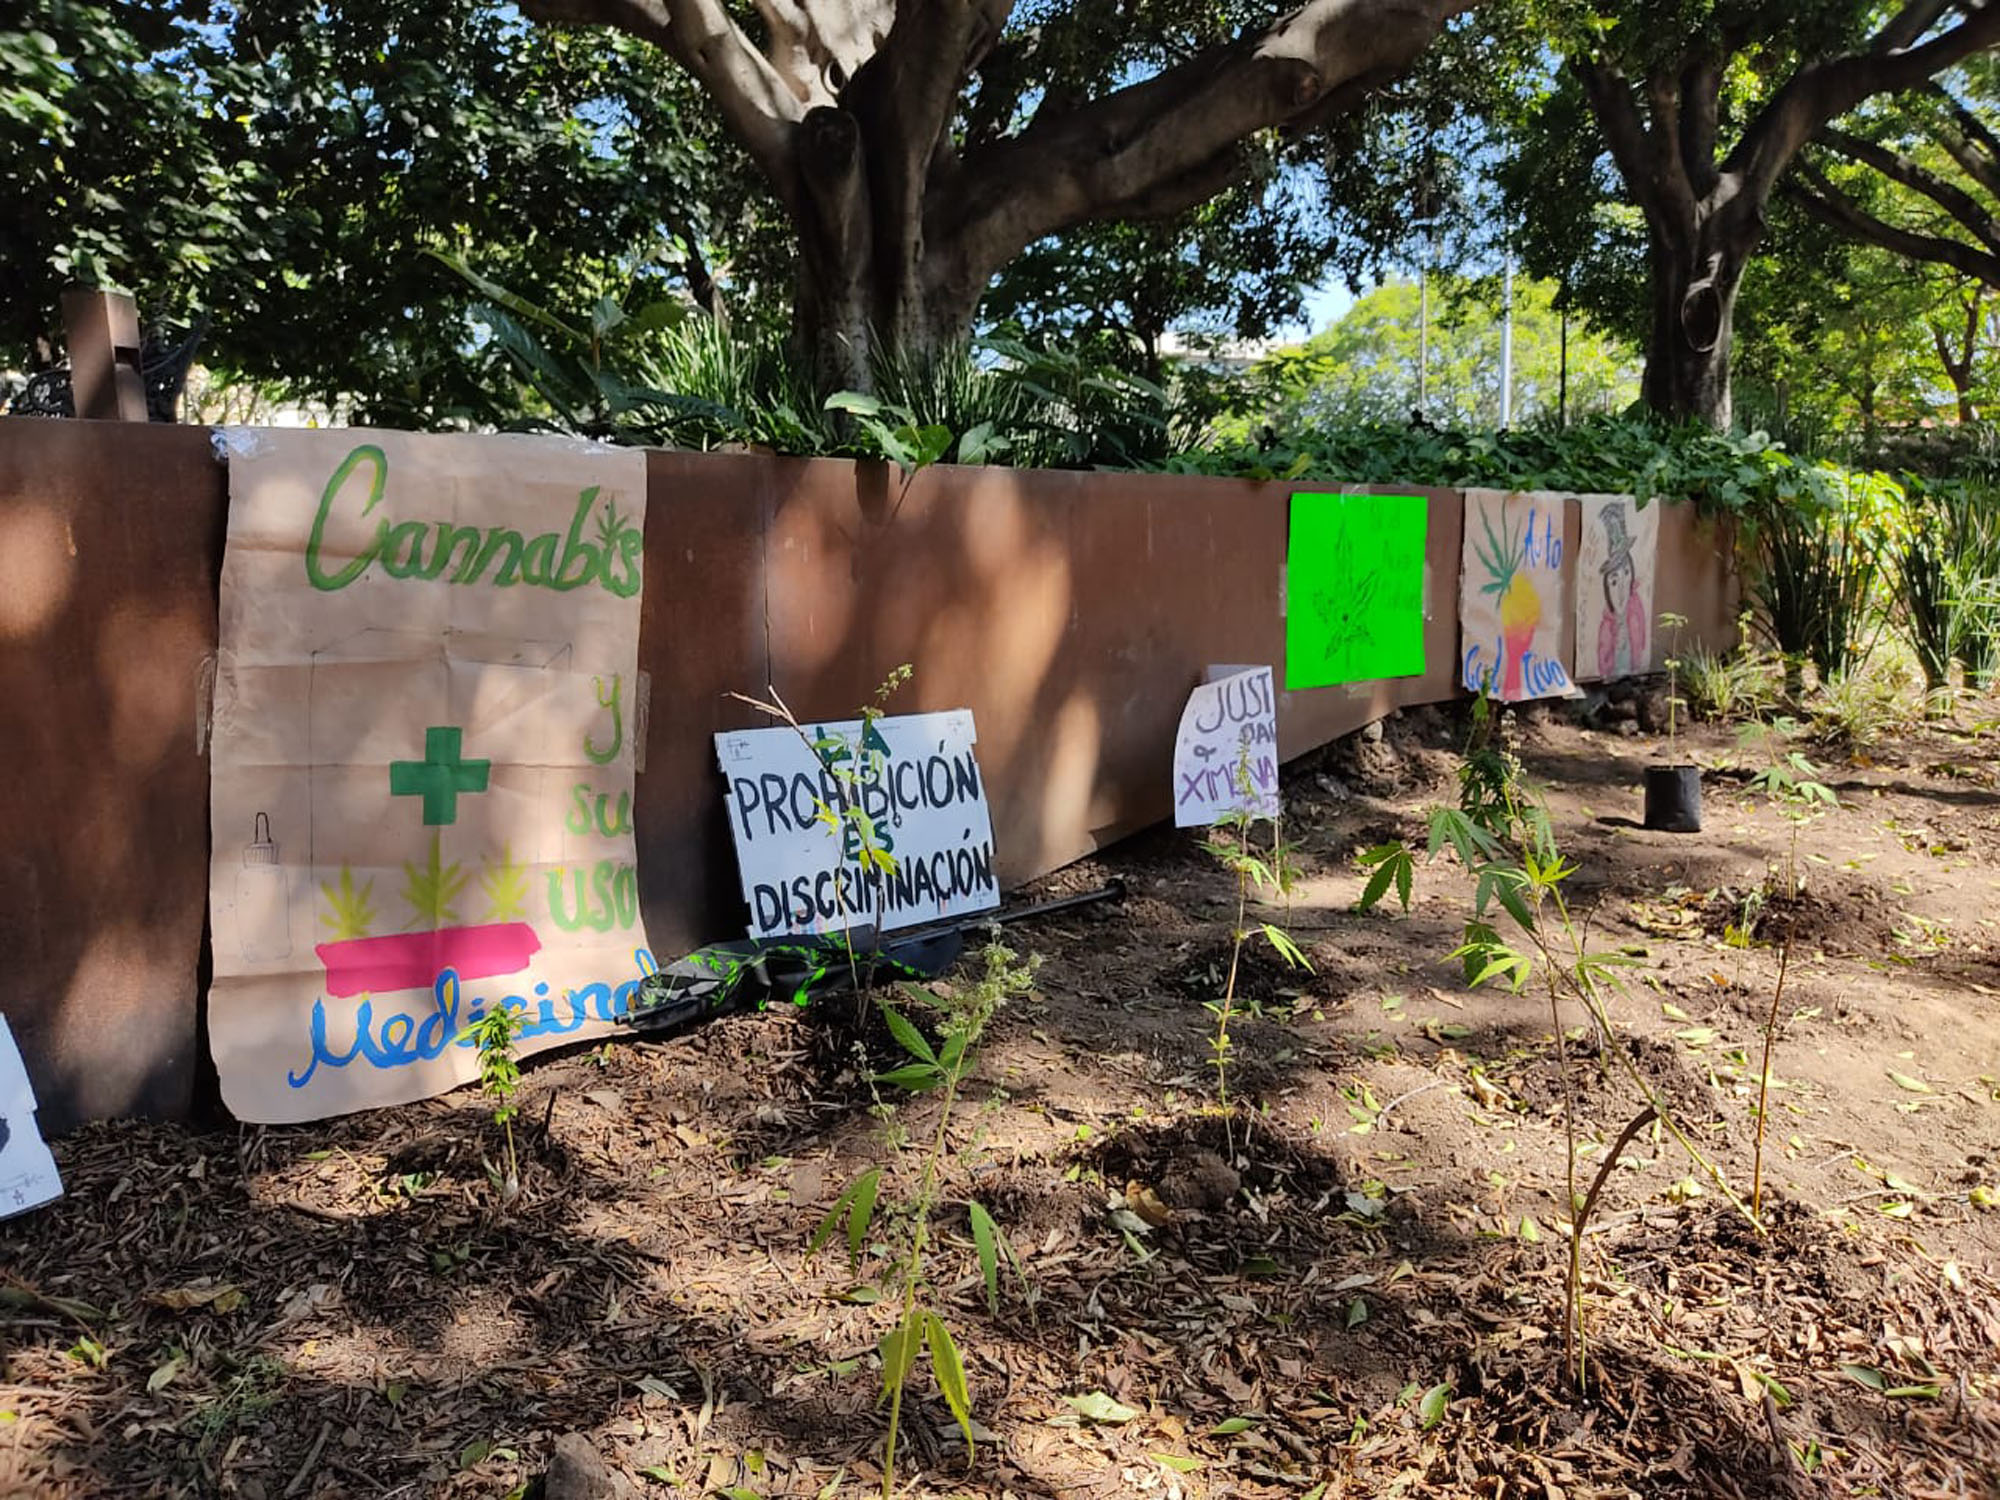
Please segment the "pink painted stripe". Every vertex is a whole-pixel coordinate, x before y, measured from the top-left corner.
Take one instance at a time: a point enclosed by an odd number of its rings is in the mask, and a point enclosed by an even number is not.
[[[354,939],[317,945],[315,951],[325,968],[327,993],[335,998],[431,987],[440,971],[451,967],[463,981],[516,973],[525,969],[542,943],[527,923],[513,922]]]

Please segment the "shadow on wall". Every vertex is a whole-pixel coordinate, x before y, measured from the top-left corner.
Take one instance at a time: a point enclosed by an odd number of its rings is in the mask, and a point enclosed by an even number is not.
[[[973,709],[1002,879],[1014,885],[1169,816],[1171,748],[1184,698],[1210,664],[1283,664],[1283,571],[1291,485],[1177,476],[933,467],[908,479],[886,464],[651,452],[640,658],[651,678],[649,725],[635,806],[642,901],[654,950],[674,953],[744,930],[712,733],[763,722],[726,694],[777,688],[805,718],[848,717],[900,663],[915,669],[893,710]],[[208,763],[197,742],[197,691],[214,645],[227,478],[203,429],[10,419],[0,423],[0,817],[0,951],[10,959],[0,990],[53,1131],[94,1115],[187,1113],[197,1066],[197,1002],[208,875]],[[1402,705],[1454,695],[1460,499],[1432,490],[1424,678],[1280,695],[1280,750],[1294,757]],[[1734,591],[1715,566],[1716,544],[1675,523],[1662,526],[1662,608],[1680,608],[1720,645],[1733,637]],[[1684,596],[1673,570],[1697,574]]]
[[[0,421],[0,764],[0,952],[8,956],[0,993],[39,1096],[45,1133],[90,1117],[130,1114],[179,1116],[189,1109],[195,1069],[197,972],[208,886],[207,763],[197,744],[197,690],[214,643],[225,482],[204,430],[23,418]]]

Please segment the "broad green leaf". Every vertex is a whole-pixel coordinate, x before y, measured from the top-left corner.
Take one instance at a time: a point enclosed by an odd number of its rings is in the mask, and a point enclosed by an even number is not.
[[[851,1262],[858,1259],[872,1221],[882,1175],[882,1168],[870,1168],[855,1183],[853,1196],[848,1213],[847,1234]]]
[[[1934,1092],[1930,1085],[1922,1080],[1889,1068],[1886,1073],[1898,1087],[1913,1093],[1929,1094]]]
[[[1839,1366],[1841,1373],[1858,1383],[1872,1390],[1879,1392],[1886,1390],[1888,1386],[1888,1377],[1881,1371],[1869,1366],[1851,1363],[1844,1363]]]
[[[827,397],[823,405],[823,410],[844,412],[861,416],[879,416],[883,410],[883,403],[872,395],[854,390],[841,390]]]
[[[947,1328],[934,1312],[925,1312],[924,1317],[925,1336],[931,1357],[933,1372],[940,1390],[959,1425],[967,1444],[969,1459],[975,1450],[967,1377],[958,1350]]]
[[[808,1256],[817,1253],[831,1237],[835,1228],[845,1216],[851,1261],[858,1259],[872,1218],[883,1170],[878,1167],[870,1169],[850,1183],[821,1220],[808,1244]]]
[[[1419,1404],[1418,1410],[1422,1427],[1427,1430],[1436,1426],[1441,1422],[1448,1408],[1452,1393],[1450,1385],[1441,1383],[1429,1388],[1424,1394]]]
[[[1311,963],[1289,934],[1274,924],[1262,924],[1262,932],[1273,949],[1289,966],[1312,972]]]
[[[1202,1461],[1196,1458],[1155,1452],[1149,1455],[1155,1461],[1176,1472],[1185,1474],[1199,1471],[1203,1466]]]
[[[880,1342],[879,1350],[882,1361],[882,1391],[884,1395],[904,1384],[922,1343],[921,1312],[913,1312],[910,1319],[885,1334]]]
[[[970,1039],[970,1033],[963,1029],[956,1029],[946,1034],[939,1058],[940,1071],[948,1077],[956,1075],[964,1058]]]
[[[1249,1429],[1254,1423],[1255,1419],[1249,1416],[1237,1415],[1223,1420],[1210,1429],[1210,1436],[1224,1437],[1237,1435]]]
[[[920,1092],[939,1086],[943,1081],[943,1075],[937,1065],[918,1063],[873,1076],[873,1081],[912,1092]]]
[[[997,1227],[984,1207],[975,1201],[968,1204],[968,1217],[987,1294],[989,1312],[998,1315],[998,1268]]]
[[[1377,865],[1370,877],[1357,904],[1357,910],[1365,912],[1373,908],[1385,895],[1396,875],[1395,867],[1392,862],[1386,861]]]
[[[936,1064],[938,1059],[930,1045],[913,1022],[885,1002],[880,1008],[886,1023],[893,1037],[906,1053],[927,1063]]]
[[[1094,1391],[1080,1396],[1065,1396],[1063,1400],[1088,1421],[1109,1425],[1119,1425],[1133,1421],[1142,1415],[1138,1409],[1122,1404],[1101,1391]]]

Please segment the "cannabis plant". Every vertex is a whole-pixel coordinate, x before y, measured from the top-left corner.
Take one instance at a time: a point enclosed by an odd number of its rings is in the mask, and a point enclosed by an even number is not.
[[[477,1049],[481,1091],[493,1105],[492,1119],[503,1130],[505,1146],[504,1172],[488,1167],[503,1202],[512,1202],[520,1193],[520,1178],[511,1123],[518,1111],[514,1099],[521,1078],[514,1048],[520,1023],[520,1013],[502,1002],[487,1010],[460,1035],[460,1040],[469,1040]]]
[[[1217,821],[1230,837],[1205,840],[1201,846],[1235,879],[1236,909],[1231,935],[1231,958],[1221,998],[1204,1004],[1217,1023],[1210,1045],[1217,1081],[1217,1104],[1224,1113],[1226,1139],[1233,1154],[1233,1124],[1227,1089],[1232,1044],[1229,1028],[1235,1012],[1237,984],[1245,942],[1260,936],[1287,965],[1311,971],[1311,964],[1283,926],[1260,921],[1253,930],[1246,922],[1252,886],[1263,896],[1289,898],[1296,880],[1296,867],[1282,833],[1281,817],[1275,811],[1267,816],[1238,809]],[[1234,774],[1243,805],[1254,805],[1247,755],[1239,760]],[[1255,833],[1260,824],[1269,829],[1269,844],[1260,851]]]
[[[878,1095],[878,1109],[888,1123],[888,1160],[863,1172],[843,1192],[816,1226],[807,1251],[816,1255],[843,1226],[851,1262],[857,1265],[872,1235],[886,1257],[885,1279],[896,1322],[880,1341],[881,1399],[889,1402],[881,1494],[892,1497],[904,1394],[919,1359],[927,1355],[935,1383],[965,1438],[969,1465],[975,1452],[970,1385],[958,1344],[938,1308],[930,1273],[932,1220],[954,1152],[950,1135],[955,1109],[975,1065],[976,1049],[994,1015],[1008,998],[1031,991],[1038,958],[1023,962],[996,938],[983,948],[979,976],[949,986],[941,1002],[913,987],[902,992],[907,1003],[931,1009],[941,1037],[936,1046],[889,996],[878,996],[879,1011],[905,1061],[871,1077],[873,1087],[937,1096],[937,1119],[926,1144],[911,1144],[897,1119],[895,1106]],[[983,1205],[968,1201],[966,1209],[990,1309],[998,1311],[1002,1257],[1021,1273],[1013,1252]],[[910,1179],[916,1178],[906,1197],[885,1200],[882,1186]]]

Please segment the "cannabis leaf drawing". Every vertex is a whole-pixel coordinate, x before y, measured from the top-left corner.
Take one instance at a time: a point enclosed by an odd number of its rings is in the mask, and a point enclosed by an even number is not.
[[[433,829],[427,864],[421,868],[409,862],[403,863],[406,876],[402,897],[415,914],[405,925],[407,929],[425,925],[437,929],[458,924],[459,916],[453,904],[469,879],[455,860],[446,866],[441,857],[440,831]]]
[[[372,878],[357,888],[350,867],[342,866],[338,881],[321,881],[320,888],[328,908],[318,919],[335,941],[358,939],[369,935],[377,919],[372,906]]]

